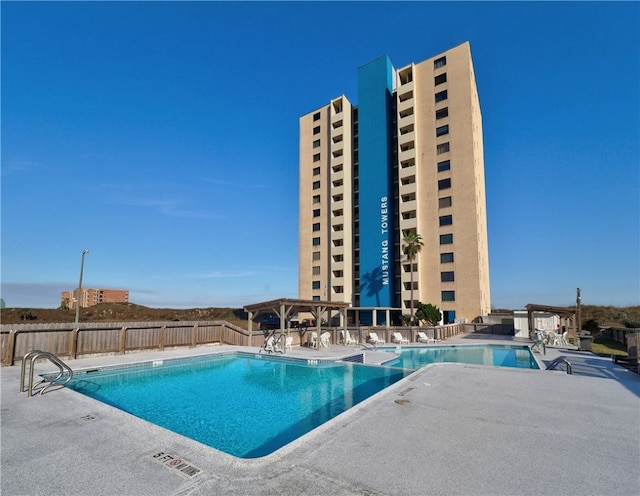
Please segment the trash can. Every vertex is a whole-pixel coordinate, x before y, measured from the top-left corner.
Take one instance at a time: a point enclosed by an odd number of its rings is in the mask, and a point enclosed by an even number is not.
[[[586,331],[582,330],[584,331],[581,331],[578,337],[579,341],[579,350],[586,351],[591,351],[592,349],[592,345],[591,347],[593,337],[592,337],[590,332]]]

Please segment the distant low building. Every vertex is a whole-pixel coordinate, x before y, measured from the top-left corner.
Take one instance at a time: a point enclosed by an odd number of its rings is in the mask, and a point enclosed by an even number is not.
[[[61,295],[61,306],[65,308],[76,309],[76,302],[80,302],[80,307],[84,308],[103,303],[127,303],[129,300],[129,291],[117,289],[82,289],[78,299],[78,289],[71,291],[63,291]]]

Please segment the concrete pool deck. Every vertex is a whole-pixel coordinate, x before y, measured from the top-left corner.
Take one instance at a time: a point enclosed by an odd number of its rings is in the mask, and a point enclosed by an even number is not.
[[[458,364],[440,364],[427,366],[264,459],[240,460],[64,388],[31,398],[19,392],[20,366],[1,368],[0,467],[2,495],[163,496],[214,495],[578,495],[639,494],[640,481],[640,377],[607,359],[573,349],[548,347],[545,355],[535,354],[543,367],[561,355],[573,364],[573,376],[561,371],[529,370]],[[237,348],[222,346],[77,359],[66,362],[75,369],[206,354]],[[506,343],[512,338],[473,334],[449,339],[441,345]],[[190,479],[152,455],[167,453],[202,471]],[[342,356],[357,349],[335,346],[323,351],[296,349],[289,355],[319,358]],[[56,368],[45,363],[36,365],[37,372],[49,372]],[[367,361],[377,361],[377,355],[367,355]]]

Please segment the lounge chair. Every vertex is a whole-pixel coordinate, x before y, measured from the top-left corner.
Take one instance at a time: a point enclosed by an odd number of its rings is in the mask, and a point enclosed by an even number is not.
[[[320,346],[325,347],[329,347],[330,343],[330,333],[328,332],[324,332],[326,333],[322,333],[320,337]]]
[[[285,350],[292,350],[293,338],[289,336],[290,337],[286,337],[285,342]]]
[[[423,343],[435,343],[436,339],[428,337],[423,331],[418,331],[417,335],[418,335],[417,341]]]
[[[403,344],[409,344],[409,339],[403,337],[401,333],[399,332],[395,332],[394,331],[392,340],[394,343]]]
[[[340,331],[342,336],[343,344],[347,345],[356,344],[358,344],[356,340],[352,338],[348,330],[344,331]]]
[[[375,332],[370,332],[369,335],[369,341],[375,345],[381,344],[385,344],[385,341],[379,338]]]
[[[567,338],[568,332],[566,331],[565,330],[562,334],[560,341],[560,344],[566,346],[569,344]]]

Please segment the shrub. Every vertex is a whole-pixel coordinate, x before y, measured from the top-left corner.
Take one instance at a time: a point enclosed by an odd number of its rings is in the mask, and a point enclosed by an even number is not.
[[[435,306],[431,304],[424,304],[418,301],[417,307],[416,316],[419,320],[423,320],[427,322],[433,326],[438,325],[442,318],[442,315],[439,309]]]

